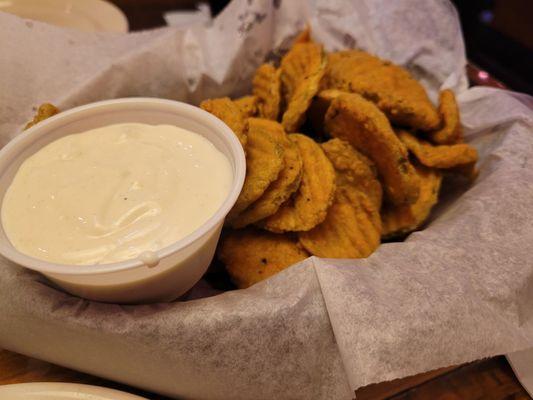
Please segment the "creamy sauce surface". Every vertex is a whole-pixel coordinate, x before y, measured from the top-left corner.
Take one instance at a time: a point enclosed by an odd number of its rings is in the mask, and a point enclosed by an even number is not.
[[[175,126],[123,123],[104,127],[63,137],[45,146],[22,163],[4,197],[1,212],[3,227],[10,241],[19,251],[35,258],[63,264],[87,265],[117,262],[137,257],[146,251],[156,251],[173,243],[191,233],[209,219],[221,205],[230,191],[232,179],[232,170],[229,160],[209,141],[200,135]]]

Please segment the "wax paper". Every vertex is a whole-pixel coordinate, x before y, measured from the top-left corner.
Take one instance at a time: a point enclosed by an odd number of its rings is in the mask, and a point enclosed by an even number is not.
[[[328,260],[312,257],[249,289],[219,293],[202,280],[186,301],[152,305],[124,306],[89,302],[55,290],[42,276],[0,260],[0,347],[171,396],[198,399],[351,399],[358,387],[533,346],[533,100],[525,95],[488,88],[466,88],[464,47],[457,15],[450,2],[442,0],[335,0],[234,0],[212,23],[129,34],[93,34],[70,31],[0,13],[0,144],[17,135],[38,104],[49,101],[64,109],[96,100],[128,96],[155,96],[197,103],[207,97],[242,94],[249,90],[252,73],[263,60],[277,60],[306,22],[310,24],[314,38],[330,49],[363,48],[405,66],[425,85],[434,101],[440,88],[449,87],[457,92],[467,139],[480,151],[480,176],[472,186],[445,184],[442,200],[426,228],[402,242],[384,244],[370,257],[363,260]]]

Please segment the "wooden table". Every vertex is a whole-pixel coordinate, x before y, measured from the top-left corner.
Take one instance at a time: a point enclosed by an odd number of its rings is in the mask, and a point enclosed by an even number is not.
[[[530,398],[517,380],[505,358],[501,356],[482,361],[433,371],[407,378],[368,386],[357,391],[357,398],[364,400],[390,399],[401,400],[429,399],[433,400],[478,399],[508,399],[521,400]],[[105,386],[137,394],[152,399],[163,399],[165,398],[116,383],[0,349],[0,384],[49,381],[81,383]],[[162,16],[163,12],[183,8],[193,8],[196,0],[110,0],[124,11],[128,17],[132,31],[160,26],[164,23]],[[467,71],[469,78],[473,84],[504,87],[501,83],[495,80],[472,64],[468,64]],[[209,1],[215,10],[219,10],[225,1]]]

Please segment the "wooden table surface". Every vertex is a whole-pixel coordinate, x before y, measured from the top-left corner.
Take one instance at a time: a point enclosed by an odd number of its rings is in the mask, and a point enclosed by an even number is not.
[[[357,399],[366,400],[392,399],[397,400],[445,400],[512,399],[517,400],[530,399],[530,397],[517,380],[505,358],[501,356],[459,366],[442,369],[394,381],[371,385],[360,389],[356,393]],[[17,383],[50,381],[80,383],[105,386],[133,393],[151,399],[165,399],[164,397],[142,391],[113,382],[0,349],[0,385]],[[194,7],[196,0],[110,0],[124,11],[130,21],[130,29],[136,30],[161,26],[164,22],[162,15],[165,11]],[[500,82],[496,81],[470,63],[467,68],[469,79],[475,84],[504,87]],[[225,1],[210,1],[211,5],[218,11]]]

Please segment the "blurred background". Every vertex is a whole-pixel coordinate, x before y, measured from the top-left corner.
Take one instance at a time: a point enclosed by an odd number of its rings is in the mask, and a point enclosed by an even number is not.
[[[459,13],[464,33],[468,60],[467,71],[471,84],[507,87],[514,90],[533,94],[533,0],[451,0],[455,5]],[[107,29],[124,32],[127,28],[124,17],[118,10],[99,0],[0,0],[0,12],[18,6],[19,15],[32,19],[40,19],[50,22],[81,29],[95,28],[102,29],[101,24],[107,23]],[[120,9],[126,16],[131,31],[153,28],[170,24],[176,26],[188,25],[192,23],[203,23],[209,21],[211,16],[215,16],[228,4],[230,0],[107,0]]]
[[[453,0],[459,12],[464,34],[468,59],[473,63],[503,82],[512,89],[533,94],[533,0]]]
[[[491,84],[498,87],[499,82],[514,90],[533,94],[533,0],[452,0],[460,14],[466,45],[467,55],[470,62],[468,74],[472,84]],[[196,10],[201,2],[209,4],[213,15],[218,14],[229,1],[225,0],[198,1],[192,0],[112,0],[127,16],[132,30],[161,26],[165,24],[163,15],[167,12],[179,9],[184,10]]]

